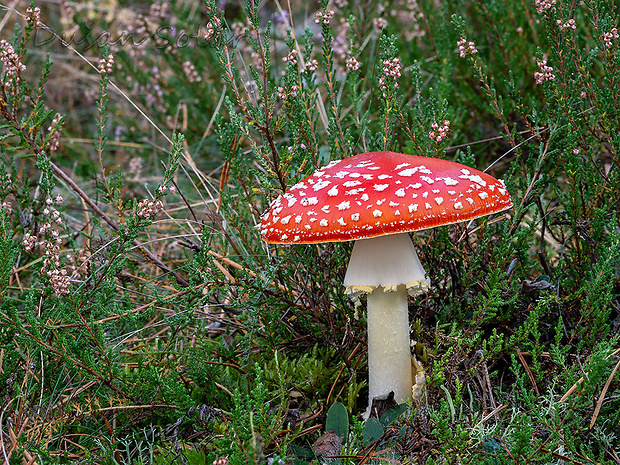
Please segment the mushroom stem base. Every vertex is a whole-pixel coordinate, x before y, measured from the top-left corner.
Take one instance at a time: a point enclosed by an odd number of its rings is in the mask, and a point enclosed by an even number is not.
[[[367,296],[368,348],[369,370],[369,407],[365,416],[369,415],[374,397],[384,398],[393,390],[395,401],[400,403],[412,397],[412,366],[410,349],[407,290],[404,285],[399,285],[393,292],[385,292],[384,287],[378,287]]]

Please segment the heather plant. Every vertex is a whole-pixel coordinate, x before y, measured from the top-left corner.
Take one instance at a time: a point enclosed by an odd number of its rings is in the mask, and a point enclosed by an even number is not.
[[[0,443],[5,463],[384,463],[620,463],[619,423],[620,235],[619,107],[620,51],[617,5],[603,0],[505,2],[485,0],[467,2],[322,0],[307,4],[245,1],[69,3],[12,2],[0,27]],[[270,202],[289,187],[331,161],[378,149],[451,159],[504,178],[515,208],[485,219],[418,232],[412,236],[432,282],[429,293],[410,300],[412,351],[426,371],[422,395],[404,406],[388,405],[382,417],[362,420],[368,390],[364,304],[358,311],[341,286],[352,244],[344,242],[315,245],[266,245],[257,227]]]

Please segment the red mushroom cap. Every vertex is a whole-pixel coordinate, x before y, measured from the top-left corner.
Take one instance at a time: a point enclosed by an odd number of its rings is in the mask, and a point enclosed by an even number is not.
[[[465,221],[512,208],[512,202],[503,182],[487,174],[458,163],[441,159],[409,155],[384,151],[366,153],[330,163],[296,184],[273,201],[262,219],[260,228],[263,239],[270,243],[313,243],[354,240],[423,229]]]

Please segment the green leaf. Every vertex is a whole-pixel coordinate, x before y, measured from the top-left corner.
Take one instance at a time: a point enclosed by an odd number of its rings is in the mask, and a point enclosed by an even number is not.
[[[305,447],[294,444],[290,444],[289,447],[292,453],[295,455],[296,459],[294,459],[295,463],[299,460],[299,463],[309,463],[298,459],[308,458],[311,459],[315,457],[312,451]]]
[[[383,435],[384,431],[382,424],[375,418],[369,418],[366,422],[364,428],[362,432],[363,441],[365,445],[367,445],[379,439]]]
[[[348,414],[345,406],[341,403],[334,403],[328,411],[325,426],[327,432],[332,431],[337,435],[343,438],[343,442],[346,442],[348,433]]]
[[[381,416],[380,421],[383,426],[388,426],[407,410],[408,406],[407,403],[402,403],[387,412]]]

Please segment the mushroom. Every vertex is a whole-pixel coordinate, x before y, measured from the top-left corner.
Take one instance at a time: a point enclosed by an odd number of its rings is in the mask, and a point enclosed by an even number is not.
[[[265,242],[280,244],[309,244],[336,241],[355,241],[344,282],[345,292],[357,298],[367,293],[369,388],[369,407],[364,416],[369,416],[373,398],[386,398],[392,391],[396,401],[401,402],[411,398],[413,384],[409,332],[407,294],[414,295],[426,292],[430,283],[420,262],[408,232],[474,219],[511,208],[512,202],[503,182],[475,169],[450,161],[384,151],[367,153],[332,162],[296,184],[274,200],[262,218],[260,232]]]

